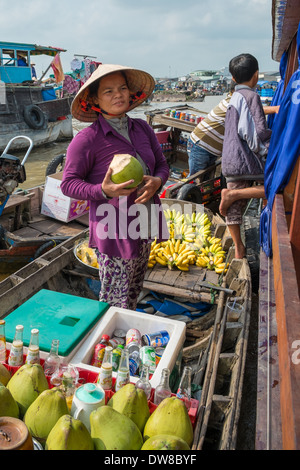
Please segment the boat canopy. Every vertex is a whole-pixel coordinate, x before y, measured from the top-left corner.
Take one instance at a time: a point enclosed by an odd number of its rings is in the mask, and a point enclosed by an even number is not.
[[[272,44],[272,56],[273,60],[280,62],[283,52],[287,50],[294,36],[296,35],[300,18],[300,4],[299,0],[272,0],[272,27],[273,31]]]
[[[32,80],[32,69],[31,56],[46,55],[54,57],[57,54],[61,52],[66,52],[66,50],[61,48],[46,46],[42,46],[34,44],[7,42],[0,41],[0,81],[7,83],[21,83]]]

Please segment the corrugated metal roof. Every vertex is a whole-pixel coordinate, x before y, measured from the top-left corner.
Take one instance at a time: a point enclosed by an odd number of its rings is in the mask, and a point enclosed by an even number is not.
[[[272,47],[272,59],[279,62],[284,51],[287,50],[293,38],[297,31],[300,19],[300,0],[272,0],[272,26],[273,30]]]

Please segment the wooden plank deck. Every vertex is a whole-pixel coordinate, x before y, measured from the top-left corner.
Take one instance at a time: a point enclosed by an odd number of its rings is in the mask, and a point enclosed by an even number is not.
[[[143,286],[147,289],[152,290],[159,293],[183,298],[193,300],[216,303],[218,299],[217,295],[213,298],[209,290],[199,285],[200,282],[205,278],[214,284],[218,284],[219,276],[218,274],[212,271],[208,271],[197,266],[191,264],[189,272],[184,272],[177,269],[171,270],[166,267],[157,264],[152,268],[147,270],[145,277]]]
[[[278,351],[278,346],[274,281],[273,262],[261,249],[260,256],[259,304],[258,333],[258,357],[257,404],[256,427],[256,441],[255,446],[256,450],[278,450],[282,449],[282,437],[281,430],[280,395],[280,377]]]

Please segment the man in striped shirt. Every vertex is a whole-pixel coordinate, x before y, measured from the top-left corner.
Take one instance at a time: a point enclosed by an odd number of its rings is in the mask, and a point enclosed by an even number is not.
[[[187,149],[189,160],[189,176],[190,176],[201,170],[202,170],[215,163],[216,159],[221,157],[222,153],[224,135],[226,111],[234,89],[235,82],[231,82],[230,90],[226,98],[222,99],[218,105],[210,111],[210,112],[196,127],[191,134],[188,141]]]

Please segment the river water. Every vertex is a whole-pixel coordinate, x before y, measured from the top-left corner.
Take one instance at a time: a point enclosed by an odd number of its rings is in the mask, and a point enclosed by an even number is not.
[[[65,141],[63,142],[56,142],[39,147],[33,148],[25,164],[26,176],[26,181],[18,187],[25,189],[29,189],[45,182],[45,175],[48,164],[53,158],[61,154],[65,153],[70,141]],[[129,117],[136,118],[146,119],[145,112],[152,111],[158,109],[171,108],[175,108],[184,104],[183,102],[153,102],[148,105],[142,105],[128,113]],[[223,96],[206,96],[204,102],[188,102],[189,105],[201,111],[208,112],[215,106],[216,106],[225,95]],[[89,125],[75,120],[72,121],[74,135],[83,128]],[[14,153],[21,158],[22,158],[26,151]]]

